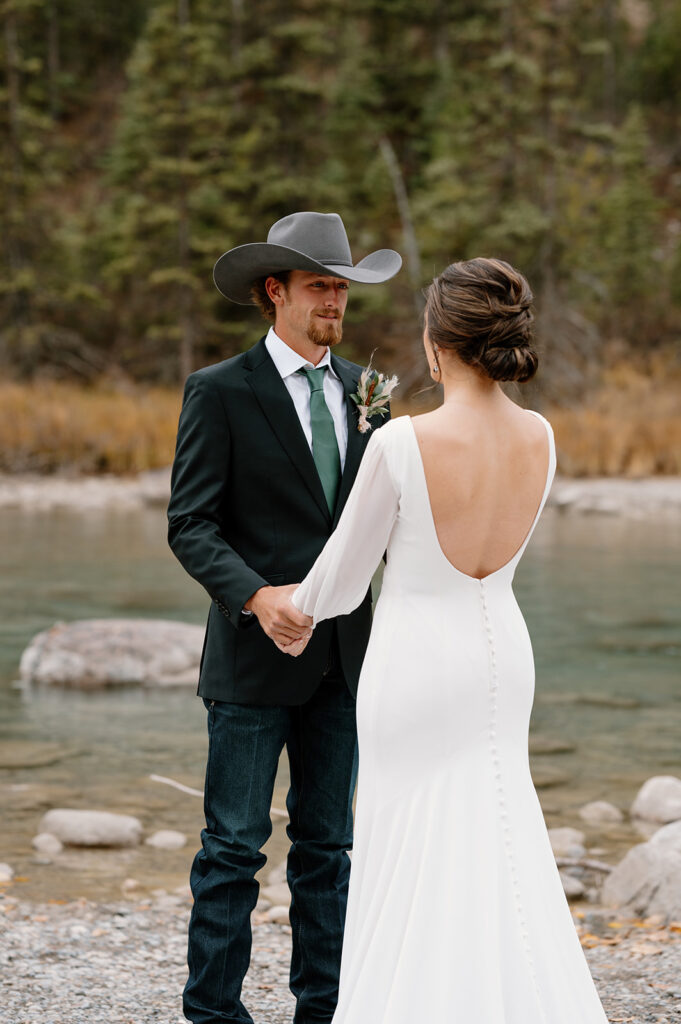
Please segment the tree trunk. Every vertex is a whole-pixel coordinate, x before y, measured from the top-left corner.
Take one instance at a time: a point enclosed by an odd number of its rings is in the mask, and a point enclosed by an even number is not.
[[[180,325],[179,368],[180,378],[183,382],[193,369],[195,332],[193,310],[193,296],[190,286],[185,284],[181,289],[180,302]],[[190,271],[190,226],[187,199],[187,181],[181,173],[179,181],[178,265],[188,275]],[[187,158],[186,137],[186,125],[187,97],[186,87],[183,83],[180,87],[180,108],[181,112],[178,151],[178,157],[181,162]],[[177,0],[177,12],[181,59],[186,68],[186,61],[184,32],[189,22],[189,0]]]
[[[59,120],[60,112],[60,99],[58,79],[60,68],[59,27],[59,21],[56,0],[49,0],[47,12],[48,20],[47,33],[48,81],[50,112],[53,121]]]
[[[8,119],[8,145],[9,161],[4,218],[4,251],[9,270],[7,275],[10,283],[25,264],[24,248],[21,236],[25,217],[25,198],[23,182],[23,164],[21,146],[22,127],[21,122],[20,76],[19,71],[21,57],[18,36],[18,19],[16,10],[9,4],[6,9],[4,30],[5,40]],[[15,327],[28,321],[28,299],[25,290],[12,291],[9,303],[9,319]]]

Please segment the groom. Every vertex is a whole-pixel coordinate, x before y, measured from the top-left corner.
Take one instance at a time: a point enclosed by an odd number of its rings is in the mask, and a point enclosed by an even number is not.
[[[190,876],[194,902],[189,927],[188,978],[184,992],[184,1014],[193,1024],[253,1024],[240,993],[251,955],[251,916],[260,889],[253,876],[267,861],[261,850],[272,831],[270,808],[280,752],[286,746],[290,770],[287,879],[291,894],[292,954],[289,985],[296,998],[294,1024],[328,1024],[336,1005],[352,840],[352,802],[357,770],[355,702],[359,674],[371,626],[371,591],[351,614],[319,623],[297,659],[282,653],[285,646],[310,633],[311,620],[286,600],[309,570],[339,519],[371,432],[358,431],[358,412],[351,398],[362,368],[330,353],[340,340],[349,282],[382,283],[398,272],[402,258],[393,250],[379,250],[354,265],[340,216],[302,211],[273,224],[266,243],[244,244],[221,255],[214,268],[214,283],[224,296],[241,304],[255,302],[272,325],[266,335],[244,353],[189,375],[179,424],[168,515],[170,547],[185,568],[212,597],[197,688],[208,711],[209,744],[204,801],[206,824]]]

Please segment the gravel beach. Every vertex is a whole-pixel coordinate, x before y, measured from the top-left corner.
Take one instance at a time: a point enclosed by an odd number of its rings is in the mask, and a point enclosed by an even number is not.
[[[2,974],[2,1001],[0,1019],[4,1024],[129,1024],[185,1024],[181,1009],[181,991],[185,978],[186,930],[191,898],[184,892],[157,895],[144,902],[123,901],[101,904],[83,900],[66,903],[35,904],[20,900],[7,893],[0,895],[0,963]],[[631,921],[616,919],[612,913],[590,908],[574,911],[574,919],[610,1024],[679,1024],[681,1020],[681,923],[662,928],[657,920]],[[287,985],[290,950],[290,927],[266,922],[263,914],[253,914],[253,947],[251,967],[243,989],[243,1000],[257,1024],[291,1024],[294,1002]]]

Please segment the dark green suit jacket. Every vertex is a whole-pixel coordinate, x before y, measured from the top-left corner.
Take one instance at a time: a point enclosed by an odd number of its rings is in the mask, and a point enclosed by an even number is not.
[[[348,429],[346,460],[334,516],[330,515],[314,461],[291,397],[262,339],[245,353],[194,372],[187,379],[179,423],[168,510],[170,546],[182,565],[206,590],[212,599],[201,661],[198,693],[203,697],[230,702],[294,705],[307,701],[317,687],[328,663],[335,622],[342,668],[351,693],[356,696],[358,679],[371,627],[371,590],[352,613],[318,623],[303,654],[296,658],[281,652],[263,631],[255,616],[242,616],[243,605],[260,586],[298,583],[304,578],[336,524],[349,493],[371,432],[359,432],[357,407],[348,397],[356,391],[361,367],[331,353],[331,362],[345,389]],[[389,416],[372,418],[373,430],[386,422]]]

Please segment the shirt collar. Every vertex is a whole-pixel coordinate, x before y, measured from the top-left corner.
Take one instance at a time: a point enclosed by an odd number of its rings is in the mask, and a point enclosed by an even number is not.
[[[305,366],[312,367],[312,363],[297,353],[277,335],[271,326],[265,340],[266,347],[278,371],[283,379]],[[315,367],[328,366],[330,374],[339,379],[332,366],[330,349],[327,345],[324,355]]]

